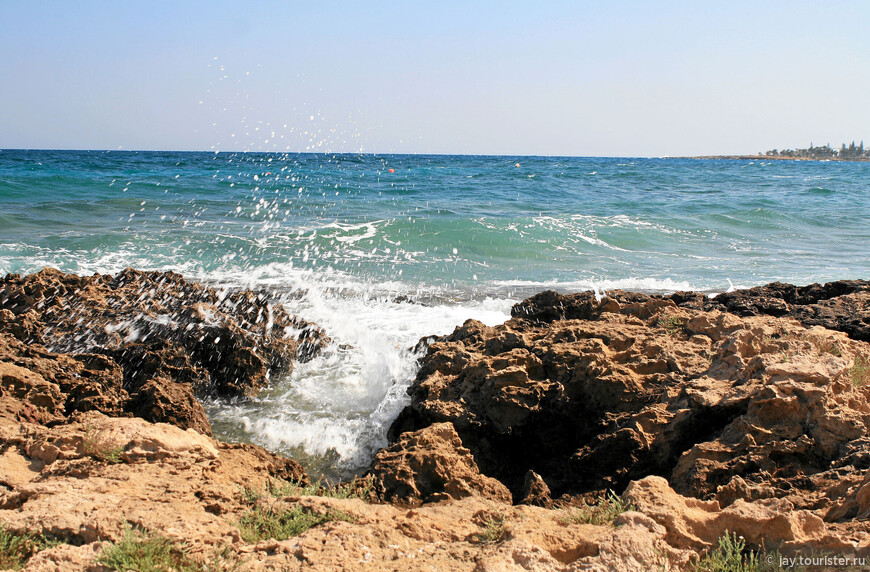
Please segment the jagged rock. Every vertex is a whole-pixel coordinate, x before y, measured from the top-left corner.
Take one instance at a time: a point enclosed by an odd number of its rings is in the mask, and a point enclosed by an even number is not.
[[[110,357],[100,354],[56,354],[37,344],[26,344],[8,334],[0,332],[0,416],[50,426],[68,421],[79,413],[98,411],[107,415],[120,417],[135,416],[154,422],[168,422],[184,429],[192,428],[206,435],[211,435],[211,427],[204,410],[189,384],[177,383],[161,376],[146,379],[141,385],[125,379],[123,369]]]
[[[230,569],[261,570],[341,569],[402,571],[415,567],[462,571],[524,569],[562,570],[649,567],[657,563],[687,561],[688,553],[663,545],[666,529],[645,516],[622,517],[619,528],[566,521],[562,512],[531,506],[512,507],[504,487],[499,495],[481,495],[475,485],[487,489],[484,476],[477,473],[449,425],[406,437],[415,443],[407,454],[426,460],[424,450],[435,451],[436,472],[448,477],[443,490],[458,492],[459,499],[424,504],[411,509],[350,499],[298,496],[251,500],[276,478],[308,482],[299,465],[254,446],[222,444],[195,431],[133,418],[112,418],[93,411],[81,414],[77,421],[48,427],[24,422],[5,434],[0,462],[0,521],[10,532],[33,531],[60,539],[63,543],[40,552],[27,563],[27,570],[91,570],[109,543],[123,538],[125,526],[162,536],[182,546],[198,563],[214,565],[218,553]],[[250,544],[243,542],[236,523],[256,505],[278,509],[295,508],[310,513],[343,515],[341,520],[324,524],[287,540],[267,540]],[[496,542],[491,535],[493,521],[502,527]],[[0,429],[10,429],[11,420],[0,418]],[[442,453],[456,460],[440,464]],[[111,450],[121,451],[110,459],[102,455]],[[458,471],[452,476],[443,474],[442,469]]]
[[[110,418],[94,411],[80,416],[79,421],[47,428],[39,425],[23,424],[19,432],[4,442],[4,453],[0,458],[0,467],[18,467],[15,479],[5,479],[8,489],[0,490],[0,521],[13,530],[37,530],[75,544],[88,544],[107,539],[118,539],[128,523],[150,530],[159,530],[174,538],[198,538],[212,545],[238,538],[238,531],[231,521],[218,517],[217,513],[234,513],[245,507],[240,492],[244,487],[262,488],[269,478],[280,477],[307,482],[307,477],[299,465],[253,446],[238,447],[223,445],[192,429],[184,430],[168,424],[153,424],[139,418]],[[56,556],[62,561],[66,550]]]
[[[824,510],[846,493],[835,488],[834,468],[866,434],[870,423],[866,380],[853,381],[857,365],[870,357],[870,348],[839,333],[817,327],[807,329],[794,320],[766,316],[741,318],[729,313],[682,308],[673,299],[619,294],[616,299],[596,301],[589,293],[574,296],[540,295],[517,306],[513,315],[523,315],[493,328],[471,321],[430,345],[410,393],[413,401],[395,420],[390,436],[442,422],[452,423],[484,473],[502,481],[522,500],[524,475],[533,468],[556,494],[624,489],[628,482],[651,475],[665,475],[678,492],[707,499],[719,495],[730,504],[739,499],[784,498],[805,509]],[[739,475],[747,486],[731,481]]]
[[[253,393],[267,384],[268,376],[289,371],[294,360],[304,361],[312,358],[329,340],[320,328],[298,317],[288,315],[280,304],[273,304],[267,294],[248,291],[218,290],[187,281],[175,273],[144,272],[128,269],[115,275],[76,276],[51,269],[24,277],[9,275],[0,281],[0,329],[25,342],[41,344],[59,353],[103,353],[113,358],[124,370],[125,384],[143,385],[148,379],[161,377],[193,385],[195,390],[233,396]]]
[[[55,384],[47,381],[41,375],[30,370],[11,363],[0,362],[0,402],[3,413],[7,416],[36,423],[46,424],[62,420],[64,409],[64,400],[59,387]]]
[[[543,478],[530,469],[525,475],[521,493],[521,504],[526,504],[547,507],[551,507],[553,503],[550,490]]]
[[[769,315],[794,317],[806,326],[822,326],[847,333],[853,339],[870,342],[870,282],[863,280],[844,280],[800,287],[778,282],[745,290],[741,290],[720,294],[703,306],[706,310],[717,309],[731,312],[741,316]]]
[[[480,473],[469,450],[462,446],[462,442],[450,423],[437,423],[416,432],[403,434],[394,445],[377,453],[371,472],[376,490],[380,497],[390,502],[416,504],[452,498],[457,499],[473,495],[508,503],[512,502],[510,492],[499,482]]]
[[[615,311],[614,303],[622,306],[668,300],[683,308],[710,311],[716,310],[732,313],[742,317],[759,316],[793,317],[807,327],[816,325],[843,332],[857,340],[870,342],[870,280],[842,280],[823,284],[813,284],[801,287],[777,282],[762,286],[719,294],[713,298],[694,292],[678,292],[668,296],[650,295],[612,290],[600,302],[592,291],[565,295],[550,291],[540,293],[516,305],[512,310],[512,317],[543,323],[569,319],[594,319],[603,311]]]
[[[391,427],[392,446],[379,452],[370,478],[376,494],[396,505],[365,505],[361,500],[298,496],[253,500],[276,479],[308,482],[299,464],[251,445],[221,443],[211,439],[195,390],[239,395],[265,383],[266,374],[289,366],[270,352],[291,351],[289,359],[305,359],[325,340],[317,332],[308,342],[293,329],[286,338],[269,324],[267,299],[255,293],[218,292],[182,281],[178,275],[134,272],[84,278],[48,271],[34,277],[7,276],[0,288],[0,520],[10,531],[35,530],[72,542],[40,552],[28,566],[40,570],[93,568],[105,541],[118,539],[128,524],[184,543],[201,564],[218,552],[234,555],[242,569],[347,569],[556,570],[683,569],[728,531],[743,535],[751,547],[870,556],[870,372],[870,347],[862,340],[870,291],[864,281],[848,281],[798,288],[782,284],[711,299],[692,292],[663,297],[612,291],[602,300],[591,293],[537,295],[514,308],[514,319],[494,328],[469,320],[449,336],[432,339],[411,392],[412,401]],[[244,544],[235,523],[254,505],[322,513],[341,511],[348,519],[318,526],[293,539]],[[613,526],[584,524],[571,509],[551,509],[549,491],[589,497],[612,488],[632,509],[616,517]],[[552,504],[565,508],[577,499],[569,495]],[[54,353],[38,342],[77,353]]]
[[[165,422],[183,428],[192,428],[204,434],[211,435],[210,424],[203,408],[194,394],[191,386],[187,384],[177,383],[162,377],[156,377],[147,381],[132,396],[126,408],[136,416],[154,422]]]
[[[0,281],[0,362],[32,372],[26,396],[22,384],[7,383],[7,393],[14,391],[14,402],[6,400],[7,415],[48,425],[61,422],[76,412],[97,411],[113,416],[137,416],[151,421],[164,422],[210,434],[212,430],[195,392],[234,396],[250,394],[267,385],[269,375],[289,371],[294,360],[308,360],[329,341],[318,327],[288,314],[265,295],[249,291],[220,291],[187,281],[177,274],[126,270],[114,276],[99,274],[85,278],[48,269],[25,277],[10,275]],[[53,384],[53,401],[38,393]]]

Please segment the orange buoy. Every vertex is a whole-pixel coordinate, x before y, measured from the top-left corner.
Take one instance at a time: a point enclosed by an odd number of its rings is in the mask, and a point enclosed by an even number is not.
[[[389,168],[388,172],[390,173],[394,173],[396,171],[392,168]]]

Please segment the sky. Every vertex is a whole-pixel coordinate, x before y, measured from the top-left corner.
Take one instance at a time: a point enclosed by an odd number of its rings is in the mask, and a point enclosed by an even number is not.
[[[655,2],[651,1],[441,2],[147,1],[81,2],[0,0],[0,148],[285,151],[654,157],[745,153],[870,139],[870,2],[842,0],[837,2]]]

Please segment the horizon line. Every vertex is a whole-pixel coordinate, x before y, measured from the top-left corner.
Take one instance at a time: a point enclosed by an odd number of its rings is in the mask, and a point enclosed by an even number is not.
[[[250,150],[195,150],[143,149],[53,148],[0,148],[0,152],[15,151],[84,152],[107,153],[117,152],[124,153],[179,153],[242,154],[306,155],[339,155],[412,156],[479,157],[552,158],[593,158],[616,159],[688,159],[739,158],[761,156],[754,154],[683,155],[604,155],[520,154],[492,153],[455,153],[433,152],[388,152],[366,151],[272,151]]]

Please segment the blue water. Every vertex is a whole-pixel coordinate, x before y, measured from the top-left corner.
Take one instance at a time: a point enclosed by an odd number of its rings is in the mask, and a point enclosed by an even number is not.
[[[651,291],[690,289],[714,292],[780,280],[802,284],[839,278],[870,278],[870,163],[668,159],[140,152],[0,151],[0,272],[28,273],[50,265],[73,273],[114,272],[126,267],[174,270],[210,283],[273,288],[290,309],[325,326],[337,345],[256,399],[237,403],[211,403],[208,410],[219,435],[250,440],[293,454],[335,476],[363,468],[372,451],[383,442],[383,430],[405,402],[404,390],[415,372],[414,356],[406,349],[422,335],[447,332],[468,317],[495,324],[506,318],[512,303],[544,287],[563,290],[624,288]]]

